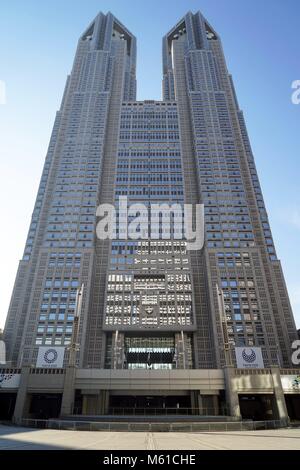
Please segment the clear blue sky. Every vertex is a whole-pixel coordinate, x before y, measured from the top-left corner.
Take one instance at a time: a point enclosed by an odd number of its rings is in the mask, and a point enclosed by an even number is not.
[[[6,81],[7,105],[0,105],[0,161],[1,221],[0,241],[2,249],[0,268],[0,328],[4,323],[18,262],[21,256],[55,114],[60,102],[67,74],[70,72],[77,42],[79,36],[97,13],[111,11],[138,37],[138,99],[161,99],[161,38],[188,10],[196,11],[200,9],[221,36],[229,70],[233,76],[241,108],[244,112],[270,218],[278,254],[282,262],[298,326],[300,327],[300,207],[299,176],[300,172],[299,137],[300,107],[291,103],[291,82],[300,78],[299,61],[299,34],[300,0],[148,0],[87,0],[10,1],[1,4],[0,31],[0,80]]]

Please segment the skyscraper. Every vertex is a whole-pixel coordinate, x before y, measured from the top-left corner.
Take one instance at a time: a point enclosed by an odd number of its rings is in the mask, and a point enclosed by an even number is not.
[[[69,363],[72,349],[76,340],[76,366],[83,374],[73,391],[84,396],[83,380],[89,370],[119,370],[150,373],[160,370],[162,382],[157,384],[153,399],[157,406],[190,406],[197,401],[193,386],[180,384],[179,370],[221,371],[224,367],[237,365],[236,348],[244,348],[246,359],[261,351],[264,368],[291,366],[291,345],[297,334],[280,262],[277,258],[270,227],[244,120],[225,61],[219,36],[201,14],[188,12],[163,39],[163,101],[136,101],[136,39],[111,13],[98,15],[80,38],[72,71],[67,81],[60,109],[57,113],[24,251],[17,274],[4,333],[9,364],[16,367],[35,367],[40,350],[63,351],[65,369]],[[117,230],[112,239],[101,240],[96,235],[98,204],[118,205],[120,198],[126,196],[128,204],[142,204],[148,208],[152,204],[204,204],[205,242],[201,250],[187,250],[186,240],[164,234],[163,227],[152,237],[134,240],[122,235],[119,213]],[[113,408],[117,403],[133,407],[141,403],[146,407],[145,391],[139,391],[139,376],[131,375],[130,384],[118,392],[111,386],[97,409],[107,400]],[[218,373],[212,390],[204,392],[208,406],[215,407]],[[94,410],[91,400],[85,397],[85,410]],[[79,312],[79,325],[74,336],[74,318]],[[79,290],[82,297],[80,312],[77,307]],[[174,373],[174,383],[169,382],[170,373]],[[104,389],[100,382],[93,388]]]

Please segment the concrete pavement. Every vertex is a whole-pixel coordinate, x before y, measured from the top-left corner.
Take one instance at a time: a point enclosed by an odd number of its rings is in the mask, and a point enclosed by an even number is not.
[[[43,430],[0,425],[0,450],[10,449],[15,450],[43,450],[69,449],[102,450],[217,450],[259,449],[272,450],[300,450],[300,428],[294,429],[285,429],[262,431],[214,432],[190,433],[178,432],[160,433],[134,432],[99,432]]]

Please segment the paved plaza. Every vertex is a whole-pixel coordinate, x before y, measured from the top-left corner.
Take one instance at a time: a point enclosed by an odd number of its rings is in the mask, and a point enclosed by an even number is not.
[[[285,429],[262,431],[218,432],[184,433],[171,432],[167,433],[161,432],[96,432],[74,431],[41,430],[0,425],[0,450],[54,450],[67,449],[100,450],[215,450],[261,449],[272,450],[300,450],[300,428],[294,429]]]

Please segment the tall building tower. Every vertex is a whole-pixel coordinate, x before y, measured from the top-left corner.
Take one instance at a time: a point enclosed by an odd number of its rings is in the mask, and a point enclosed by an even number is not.
[[[163,39],[163,86],[164,100],[177,100],[181,147],[187,169],[183,172],[185,179],[189,178],[187,199],[193,203],[199,200],[205,205],[205,221],[206,243],[202,254],[194,253],[192,259],[197,323],[198,367],[224,363],[224,355],[217,346],[222,343],[222,329],[220,323],[220,310],[225,310],[225,327],[228,333],[229,344],[236,346],[261,346],[265,365],[278,364],[285,367],[291,364],[291,343],[296,338],[294,321],[280,263],[276,255],[270,227],[242,112],[239,107],[231,76],[228,72],[219,36],[199,12],[194,15],[189,12]],[[195,175],[193,181],[188,177],[191,173]]]
[[[106,390],[100,409],[120,403],[135,407],[144,402],[148,386],[143,387],[138,376],[128,374],[159,371],[155,395],[155,405],[196,405],[200,386],[181,382],[179,371],[210,371],[217,378],[211,390],[206,392],[208,406],[217,406],[208,396],[216,396],[222,368],[236,365],[236,348],[244,348],[247,360],[257,350],[261,350],[263,367],[278,366],[288,368],[291,364],[291,345],[297,334],[280,262],[277,258],[267,215],[243,116],[238,104],[231,76],[228,72],[219,36],[200,13],[188,13],[163,39],[163,101],[136,101],[136,39],[112,14],[99,14],[80,38],[72,71],[67,81],[61,107],[57,114],[33,213],[23,258],[18,270],[4,333],[8,359],[14,367],[35,367],[40,350],[48,347],[52,352],[64,347],[64,368],[69,364],[73,343],[77,342],[76,363],[80,376],[73,384],[76,404],[89,387]],[[134,204],[149,208],[151,204],[204,204],[205,242],[201,250],[187,250],[187,240],[176,236],[175,230],[167,235],[160,226],[154,235],[133,239],[125,235],[120,213],[117,209],[117,229],[112,238],[103,240],[96,236],[98,204],[117,204],[127,196],[126,208]],[[82,295],[78,330],[74,336],[74,318],[78,313],[78,290]],[[118,394],[118,385],[106,384],[113,376],[125,380]],[[109,375],[99,376],[86,375],[90,369],[100,371],[110,368]],[[91,412],[92,402],[85,398],[85,409]],[[148,215],[140,213],[148,225]],[[111,370],[124,374],[112,376]]]
[[[35,363],[39,345],[69,345],[71,338],[77,288],[85,284],[80,329],[82,363],[85,349],[93,350],[93,359],[100,366],[100,344],[94,345],[94,337],[101,338],[103,301],[101,300],[109,253],[98,252],[95,240],[96,208],[100,200],[109,201],[114,183],[114,176],[121,107],[123,100],[136,100],[136,81],[135,77],[136,55],[136,39],[110,12],[106,15],[100,13],[80,38],[72,71],[67,81],[61,107],[57,114],[33,213],[23,258],[20,263],[5,328],[5,339],[8,346],[8,359],[17,365]],[[99,273],[100,282],[95,293],[95,279]],[[88,310],[94,294],[92,311]]]

